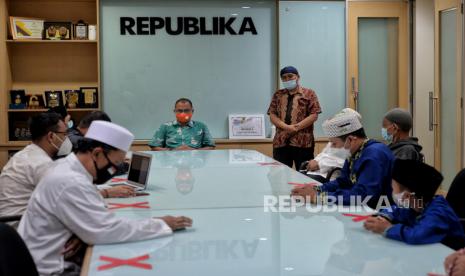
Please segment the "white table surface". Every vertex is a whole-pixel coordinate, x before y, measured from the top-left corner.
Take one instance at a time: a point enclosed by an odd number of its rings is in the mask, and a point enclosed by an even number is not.
[[[425,275],[429,272],[443,272],[442,265],[444,258],[453,251],[440,244],[414,246],[391,240],[364,230],[361,222],[355,222],[339,213],[311,213],[302,208],[294,213],[282,213],[264,212],[264,195],[288,195],[293,186],[287,182],[305,183],[314,182],[309,178],[283,165],[257,164],[275,161],[255,151],[227,150],[210,151],[172,152],[154,152],[148,188],[149,196],[124,199],[108,199],[112,203],[122,203],[149,202],[149,209],[127,208],[113,210],[117,215],[133,219],[169,215],[183,215],[191,217],[194,222],[193,227],[170,236],[146,241],[94,246],[89,268],[89,275],[302,275]],[[153,265],[150,270],[126,266],[116,267],[108,270],[98,271],[98,267],[109,263],[98,259],[102,256],[126,259],[149,254],[149,259],[141,262]],[[184,177],[190,175],[193,179],[179,185],[179,171]]]

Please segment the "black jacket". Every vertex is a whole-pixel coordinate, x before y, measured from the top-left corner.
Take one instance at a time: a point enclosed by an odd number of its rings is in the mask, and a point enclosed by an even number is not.
[[[409,137],[409,138],[405,140],[401,140],[395,143],[391,143],[389,146],[395,157],[399,159],[406,159],[413,160],[424,161],[424,157],[422,153],[421,152],[422,148],[423,147],[418,144],[418,139],[415,137]]]
[[[76,151],[78,147],[78,144],[79,140],[83,139],[84,137],[79,130],[78,130],[74,128],[69,128],[67,132],[68,132],[68,137],[73,145],[73,152],[77,152]]]

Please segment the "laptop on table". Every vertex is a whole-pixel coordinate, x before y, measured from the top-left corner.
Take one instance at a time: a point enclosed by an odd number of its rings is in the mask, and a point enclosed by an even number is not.
[[[135,188],[136,191],[144,191],[147,187],[147,186],[151,164],[152,156],[153,155],[139,152],[133,152],[131,162],[129,170],[128,177],[127,181],[112,183],[108,184],[109,186],[113,186],[126,185]]]

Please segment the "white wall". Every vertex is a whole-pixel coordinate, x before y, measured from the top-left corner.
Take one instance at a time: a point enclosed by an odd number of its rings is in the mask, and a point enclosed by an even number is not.
[[[433,131],[429,131],[429,92],[434,90],[434,0],[422,0],[416,1],[415,16],[414,39],[414,130],[414,136],[419,137],[419,142],[423,147],[423,151],[427,163],[433,164],[434,160],[434,135]]]

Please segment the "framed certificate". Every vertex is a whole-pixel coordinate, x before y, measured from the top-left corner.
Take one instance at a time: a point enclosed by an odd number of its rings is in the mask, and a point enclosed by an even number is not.
[[[265,122],[263,114],[252,115],[244,114],[233,114],[229,116],[229,139],[265,139]]]
[[[44,28],[44,20],[32,18],[10,17],[9,19],[10,30],[13,40],[26,39],[37,39],[41,41]]]
[[[75,24],[74,25],[74,39],[79,40],[87,40],[89,36],[89,31],[88,24],[83,21],[84,20],[80,20]]]

